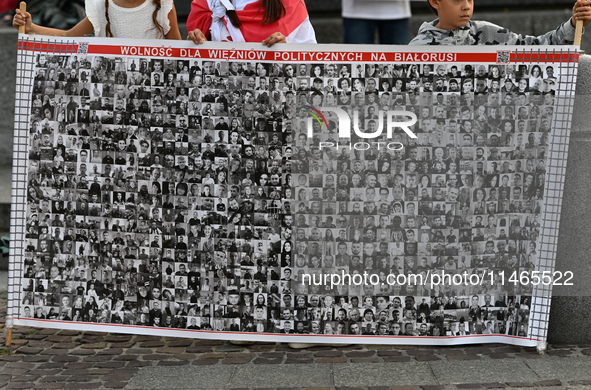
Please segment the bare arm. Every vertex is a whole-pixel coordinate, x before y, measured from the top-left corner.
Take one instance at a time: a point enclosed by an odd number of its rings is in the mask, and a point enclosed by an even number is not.
[[[28,12],[24,14],[17,8],[13,21],[13,26],[18,30],[19,26],[25,25],[25,33],[30,34],[36,34],[54,36],[77,37],[86,36],[94,32],[94,28],[88,18],[85,18],[70,30],[63,30],[39,26],[32,23],[31,16]]]
[[[170,29],[168,33],[165,35],[166,39],[181,40],[181,35],[178,27],[177,14],[174,5],[171,11],[169,12],[168,17],[170,25]]]

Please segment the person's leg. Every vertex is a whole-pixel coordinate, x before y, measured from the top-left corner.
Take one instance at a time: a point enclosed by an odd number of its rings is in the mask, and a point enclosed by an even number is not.
[[[376,24],[374,20],[343,18],[344,34],[344,44],[374,44],[375,32]]]
[[[409,41],[409,20],[407,17],[406,19],[390,20],[381,20],[377,21],[378,26],[379,38],[380,44],[390,44],[407,45]]]

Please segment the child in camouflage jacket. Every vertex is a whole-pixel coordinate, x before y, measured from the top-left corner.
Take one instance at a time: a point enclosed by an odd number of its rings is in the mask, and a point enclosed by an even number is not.
[[[556,29],[538,37],[519,34],[514,33],[507,29],[486,21],[471,21],[473,9],[473,0],[428,0],[429,7],[439,17],[433,21],[423,23],[416,37],[408,45],[549,45],[572,44],[574,39],[576,20],[583,20],[585,26],[591,21],[591,1],[577,0],[573,8],[573,16],[567,21],[563,23]]]

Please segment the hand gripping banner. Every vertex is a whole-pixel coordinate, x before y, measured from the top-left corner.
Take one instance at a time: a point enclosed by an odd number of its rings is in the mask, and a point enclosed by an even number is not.
[[[173,42],[84,38],[66,40],[21,34],[18,54],[8,311],[15,325],[216,339],[327,343],[452,344],[497,342],[533,346],[546,340],[552,285],[558,282],[553,274],[579,53],[575,47],[445,47],[306,45],[276,45],[272,50],[253,44]]]

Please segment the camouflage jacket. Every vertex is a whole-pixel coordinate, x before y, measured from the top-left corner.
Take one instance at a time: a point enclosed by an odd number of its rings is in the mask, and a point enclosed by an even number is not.
[[[571,24],[570,19],[562,24],[556,29],[538,37],[519,34],[514,33],[507,29],[485,21],[470,21],[466,26],[458,28],[454,30],[443,30],[435,27],[440,20],[437,19],[432,22],[424,22],[420,28],[418,34],[408,45],[559,45],[572,44],[574,40],[575,29]]]

